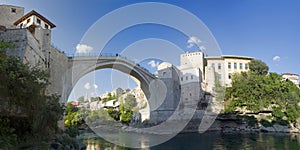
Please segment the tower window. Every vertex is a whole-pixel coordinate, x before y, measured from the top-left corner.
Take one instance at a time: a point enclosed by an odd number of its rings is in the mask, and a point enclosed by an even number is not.
[[[41,20],[39,19],[37,19],[37,24],[41,24]]]
[[[218,63],[218,69],[221,69],[221,63]]]
[[[16,13],[16,8],[11,8],[11,12],[14,13]]]
[[[231,69],[231,62],[228,62],[228,69]]]
[[[30,19],[31,18],[27,19],[27,23],[31,22],[30,21]]]
[[[45,23],[45,28],[48,29],[48,25],[46,24]]]
[[[241,62],[240,64],[240,68],[242,71],[243,67],[243,64]]]
[[[234,63],[234,69],[237,69],[237,63]]]
[[[193,75],[191,75],[191,80],[193,80]]]

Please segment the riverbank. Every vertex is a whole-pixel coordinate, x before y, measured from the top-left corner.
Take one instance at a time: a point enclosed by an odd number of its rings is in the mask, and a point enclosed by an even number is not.
[[[184,129],[179,132],[175,132],[173,129],[176,127],[176,123],[181,121],[174,121],[168,125],[171,126],[160,128],[150,128],[146,125],[140,125],[139,127],[135,127],[124,125],[120,123],[116,123],[107,125],[103,124],[90,129],[95,132],[115,133],[124,132],[142,134],[162,135],[182,133],[199,133],[210,132],[233,133],[266,133],[266,132],[275,134],[279,133],[292,134],[300,134],[300,130],[294,126],[288,125],[283,125],[275,124],[271,126],[264,126],[260,124],[250,126],[248,121],[242,121],[239,119],[226,119],[226,120],[218,118],[212,124],[209,128],[205,129],[198,128],[202,120],[195,120],[191,121],[186,125]]]

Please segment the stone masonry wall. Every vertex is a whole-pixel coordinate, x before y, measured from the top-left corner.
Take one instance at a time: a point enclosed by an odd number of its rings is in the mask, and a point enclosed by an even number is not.
[[[55,48],[56,47],[51,46],[50,53],[49,69],[50,77],[49,79],[50,85],[47,89],[47,93],[50,94],[57,94],[61,96],[60,101],[61,103],[66,102],[68,98],[67,95],[64,95],[66,89],[67,83],[66,78],[68,78],[66,74],[67,73],[68,63],[68,59],[63,52],[61,52]]]

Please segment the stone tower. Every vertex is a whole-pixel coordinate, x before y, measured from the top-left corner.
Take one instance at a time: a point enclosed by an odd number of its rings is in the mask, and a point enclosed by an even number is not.
[[[17,27],[13,24],[24,15],[24,9],[25,8],[16,6],[8,5],[0,5],[0,17],[1,19],[0,24],[0,28],[3,29],[13,29]]]

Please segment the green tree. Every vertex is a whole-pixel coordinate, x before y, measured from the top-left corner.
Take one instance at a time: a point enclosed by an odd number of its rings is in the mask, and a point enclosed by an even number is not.
[[[135,96],[131,94],[127,94],[127,95],[124,100],[125,101],[124,104],[124,109],[129,110],[133,110],[135,106],[136,107],[137,106],[137,102]]]
[[[254,72],[260,75],[266,75],[268,72],[269,68],[263,61],[254,59],[255,60],[252,60],[249,64],[249,68],[251,72]]]
[[[121,114],[120,118],[121,122],[125,123],[129,123],[131,119],[131,117],[134,113],[135,112],[134,107],[138,106],[137,105],[136,98],[131,94],[127,94],[127,95],[124,100],[125,101],[121,100],[120,107],[119,105]]]
[[[84,101],[84,96],[80,96],[77,100],[79,103],[83,103]]]
[[[280,124],[286,124],[285,122],[288,121],[292,123],[296,121],[300,114],[300,110],[298,104],[300,101],[300,89],[296,85],[289,81],[284,80],[281,76],[275,73],[270,73],[267,75],[260,73],[259,74],[255,69],[250,72],[243,72],[240,74],[234,74],[232,78],[232,87],[226,89],[226,103],[225,107],[227,112],[233,112],[238,108],[258,113],[264,110],[268,110],[272,111],[272,120]],[[285,121],[284,118],[288,119]]]

